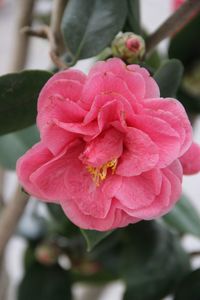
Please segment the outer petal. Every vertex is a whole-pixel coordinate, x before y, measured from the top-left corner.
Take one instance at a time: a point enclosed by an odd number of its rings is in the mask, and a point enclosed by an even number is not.
[[[53,158],[47,162],[42,165],[31,174],[30,180],[37,190],[41,192],[46,200],[51,200],[56,199],[57,201],[61,200],[66,199],[66,192],[67,192],[64,178],[67,171],[68,166],[76,157],[76,160],[80,152],[83,148],[83,143],[77,141],[72,143],[70,148],[66,149],[58,156]]]
[[[44,199],[44,195],[33,183],[30,178],[33,173],[44,164],[51,160],[53,156],[49,150],[41,143],[39,143],[25,153],[17,162],[17,164],[16,169],[20,184],[21,184],[28,193],[38,198],[43,199]],[[56,199],[52,199],[53,201],[51,202],[56,202]]]
[[[133,126],[143,131],[147,134],[148,134],[151,139],[156,145],[158,147],[159,155],[159,161],[157,167],[165,167],[172,163],[179,155],[180,151],[180,140],[179,136],[175,130],[166,122],[158,118],[152,117],[147,114],[145,115],[138,115],[135,117],[134,124]]]
[[[129,128],[124,140],[124,151],[121,157],[117,168],[116,173],[122,176],[134,176],[139,175],[143,172],[147,171],[155,167],[159,159],[158,148],[155,143],[154,144],[148,135],[141,131],[135,128]]]
[[[132,212],[131,216],[134,216],[135,210],[139,209],[142,207],[147,207],[153,202],[155,198],[160,192],[162,177],[158,170],[153,170],[155,171],[150,171],[143,174],[139,176],[127,177],[122,177],[122,183],[119,190],[117,190],[115,196],[125,209],[127,209],[127,212]]]
[[[40,93],[38,101],[38,110],[40,110],[44,105],[45,107],[45,103],[48,98],[49,94],[51,96],[47,91],[51,91],[51,85],[56,86],[55,83],[61,80],[63,83],[63,79],[65,83],[66,84],[68,80],[71,81],[75,82],[80,85],[84,84],[86,79],[86,75],[80,71],[79,70],[75,70],[69,69],[71,70],[62,71],[57,73],[49,79],[47,83],[45,85]],[[66,97],[71,99],[70,95],[69,97]]]
[[[179,134],[180,138],[181,146],[180,151],[180,155],[184,154],[190,146],[192,141],[192,128],[184,108],[181,103],[176,100],[176,99],[171,98],[167,98],[163,99],[161,98],[159,99],[151,99],[146,101],[144,106],[150,109],[151,109],[153,114],[157,117],[162,119],[169,123],[174,130]]]
[[[137,100],[140,100],[144,98],[146,91],[146,86],[145,79],[143,75],[139,70],[139,72],[135,71],[132,72],[119,58],[113,58],[103,62],[101,61],[94,65],[89,74],[89,77],[92,77],[93,75],[106,73],[109,72],[123,80],[124,80],[132,94],[136,97]]]
[[[137,110],[137,102],[135,97],[133,93],[131,93],[125,81],[113,74],[109,72],[110,73],[96,74],[88,79],[83,89],[82,105],[84,107],[89,110],[96,96],[101,94],[105,94],[109,95],[110,94],[113,100],[113,95],[118,94],[119,94],[126,98],[126,100],[130,103],[134,110]]]
[[[193,142],[190,148],[189,148],[185,154],[181,157],[180,156],[180,161],[182,165],[184,174],[189,175],[194,174],[200,171],[200,147],[198,144],[194,143]]]
[[[129,65],[128,64],[127,69],[132,72],[137,72],[141,75],[143,76],[145,83],[145,92],[144,99],[160,97],[160,91],[158,86],[155,80],[151,77],[149,73],[146,69],[139,66],[139,65],[133,64],[135,65]]]

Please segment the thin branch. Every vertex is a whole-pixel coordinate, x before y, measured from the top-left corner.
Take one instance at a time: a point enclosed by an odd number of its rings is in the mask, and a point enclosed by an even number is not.
[[[52,60],[56,66],[60,69],[64,69],[68,68],[68,66],[59,56],[53,49],[55,49],[55,44],[56,44],[55,40],[55,36],[53,35],[51,30],[49,26],[45,25],[42,26],[42,27],[35,29],[28,27],[24,27],[21,31],[26,34],[31,36],[40,37],[38,38],[48,39],[49,41],[50,46],[50,50],[49,54]]]
[[[150,53],[161,41],[168,37],[171,37],[183,27],[195,16],[200,12],[200,0],[188,0],[172,15],[152,34],[147,38],[146,45],[146,55]]]
[[[25,65],[28,51],[28,46],[29,40],[28,42],[29,37],[25,35],[20,34],[20,31],[22,27],[26,26],[30,26],[32,23],[32,14],[34,6],[35,0],[19,0],[18,11],[19,17],[18,15],[17,26],[17,30],[15,39],[15,43],[13,47],[13,59],[11,63],[10,71],[18,71],[22,69],[23,69],[24,65]]]
[[[51,50],[57,54],[58,55],[62,54],[65,48],[64,45],[63,37],[61,31],[61,23],[65,7],[67,3],[67,0],[54,0],[53,2],[53,6],[51,18],[50,26],[52,34],[54,37],[55,44],[53,45]]]
[[[52,60],[56,66],[60,69],[64,69],[68,68],[68,66],[60,57],[60,55],[64,52],[65,46],[64,48],[64,43],[61,31],[61,23],[64,10],[65,7],[67,3],[67,0],[54,0],[51,18],[50,26],[43,25],[43,26],[37,29],[34,29],[28,26],[27,26],[22,29],[22,32],[32,36],[43,38],[49,40],[50,47],[50,51],[49,53]]]
[[[29,196],[21,191],[21,187],[17,185],[17,188],[12,198],[5,207],[2,212],[0,216],[0,257],[1,257],[6,246],[8,241],[12,235],[15,230],[19,220],[23,213],[29,198]]]

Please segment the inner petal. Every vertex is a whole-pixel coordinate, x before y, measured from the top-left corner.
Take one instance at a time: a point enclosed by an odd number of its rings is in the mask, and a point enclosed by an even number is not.
[[[117,159],[121,156],[123,149],[123,134],[113,128],[109,128],[109,129],[103,132],[96,138],[87,144],[84,151],[80,156],[81,161],[88,166],[97,167],[101,167],[109,162],[110,162]]]

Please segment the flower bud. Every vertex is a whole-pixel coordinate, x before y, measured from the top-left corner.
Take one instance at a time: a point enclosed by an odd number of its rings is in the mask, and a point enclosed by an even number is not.
[[[51,265],[55,264],[57,262],[60,252],[57,246],[44,243],[40,245],[36,248],[35,254],[36,258],[40,263],[48,266]]]
[[[115,38],[112,43],[111,47],[113,56],[119,57],[121,58],[125,61],[129,63],[137,62],[137,61],[141,59],[145,52],[145,43],[143,38],[142,37],[131,32],[128,32],[124,33],[120,32]]]

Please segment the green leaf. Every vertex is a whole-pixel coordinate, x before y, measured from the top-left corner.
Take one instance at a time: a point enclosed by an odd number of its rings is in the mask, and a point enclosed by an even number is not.
[[[129,26],[132,32],[133,32],[139,35],[141,34],[140,17],[140,1],[138,0],[127,0],[128,8],[128,20]]]
[[[46,82],[52,75],[52,74],[46,71],[30,70],[17,73],[8,74],[0,77],[0,135],[25,128],[35,123],[36,116],[37,110],[37,99],[40,91],[43,86]]]
[[[127,14],[127,2],[119,0],[89,0],[85,1],[79,0],[70,0],[65,10],[62,22],[62,30],[67,47],[76,60],[79,58],[88,58],[98,54],[111,43],[116,34],[123,28]]]
[[[120,267],[122,275],[127,285],[127,290],[124,296],[124,300],[160,300],[170,292],[172,291],[177,284],[189,270],[189,260],[187,255],[182,249],[178,240],[163,224],[154,222],[143,222],[130,226],[128,234],[129,239],[126,244],[120,256],[122,262]]]
[[[183,73],[183,67],[180,61],[175,59],[171,59],[171,60],[166,61],[157,71],[154,76],[154,78],[158,84],[160,89],[161,96],[164,97],[173,97],[175,96],[181,80]]]
[[[114,231],[110,230],[112,231],[101,232],[93,230],[85,230],[81,229],[81,231],[86,241],[87,245],[87,251],[90,251],[98,244],[104,239],[108,236]]]
[[[19,287],[18,296],[18,300],[52,300],[65,299],[69,300],[72,299],[71,290],[71,283],[68,272],[61,269],[58,265],[50,266],[45,266],[38,263],[33,263],[27,270],[21,283]]]
[[[141,222],[127,227],[123,229],[119,229],[113,232],[109,239],[94,250],[93,257],[96,251],[100,254],[98,257],[100,264],[112,274],[114,274],[123,280],[126,283],[127,289],[123,299],[146,300],[160,300],[174,289],[178,282],[188,273],[190,268],[188,255],[183,250],[179,242],[178,237],[171,233],[164,223],[152,221]],[[106,247],[109,242],[112,247]],[[103,249],[104,243],[105,245],[105,249]]]
[[[175,294],[174,300],[199,300],[200,298],[200,269],[197,269],[184,278],[184,279],[178,287],[178,288]]]
[[[179,32],[175,35],[171,41],[169,48],[169,57],[172,58],[176,58],[182,61],[182,62],[186,68],[191,66],[196,60],[199,60],[200,46],[199,32],[200,30],[200,15],[198,15]]]
[[[10,133],[6,135],[0,137],[0,164],[4,166],[5,168],[10,169],[15,169],[17,159],[21,156],[39,140],[39,135],[36,126],[31,126],[31,127],[18,131],[14,133]]]
[[[197,211],[193,206],[191,202],[189,201],[187,197],[183,196],[182,196],[180,200],[176,205],[174,208],[170,213],[163,217],[164,221],[169,225],[174,228],[179,232],[182,234],[184,234],[188,233],[198,237],[200,237],[200,217],[197,212]]]

